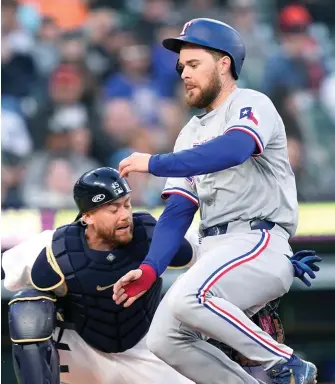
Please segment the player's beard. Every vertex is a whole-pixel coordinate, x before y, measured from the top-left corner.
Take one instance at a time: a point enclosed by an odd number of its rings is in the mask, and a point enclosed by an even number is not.
[[[201,109],[206,108],[213,103],[220,93],[222,88],[221,82],[219,74],[217,70],[215,70],[205,88],[196,87],[195,90],[191,90],[186,92],[185,98],[187,103],[189,107]],[[194,95],[197,90],[198,95],[196,96]]]
[[[128,243],[132,241],[133,237],[133,222],[129,222],[129,229],[124,233],[120,234],[118,230],[115,228],[112,230],[108,229],[104,227],[98,228],[96,230],[98,238],[99,237],[103,240],[105,244],[109,244],[111,248],[115,248],[121,246],[127,245]]]

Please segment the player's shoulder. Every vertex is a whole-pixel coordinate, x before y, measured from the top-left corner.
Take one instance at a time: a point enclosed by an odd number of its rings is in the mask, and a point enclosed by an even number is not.
[[[138,212],[134,212],[133,215],[134,224],[152,225],[156,225],[157,221],[153,215],[148,212],[144,211],[140,211]]]
[[[233,96],[231,100],[230,104],[227,109],[227,115],[228,119],[234,116],[239,115],[239,116],[246,111],[253,111],[254,114],[261,115],[265,113],[273,119],[277,116],[277,111],[273,103],[269,97],[263,93],[252,89],[239,88],[237,92]]]
[[[45,246],[50,243],[51,243],[51,241],[55,232],[55,230],[45,230],[33,236],[28,240],[27,240],[26,244],[30,243],[33,246],[37,246],[42,245],[40,246]],[[25,243],[26,242],[22,243],[25,244]]]
[[[232,100],[232,105],[235,105],[240,106],[241,104],[250,103],[262,104],[266,106],[269,106],[274,107],[274,105],[270,98],[262,92],[251,89],[245,88],[240,88],[238,93],[236,95]]]
[[[44,231],[40,233],[40,239],[41,237],[44,241],[48,241],[47,242],[51,240],[55,232],[55,230],[44,230]]]
[[[62,238],[70,236],[75,237],[79,237],[82,230],[83,230],[84,226],[80,220],[77,220],[77,221],[70,223],[57,227],[53,235],[53,241],[57,241]]]
[[[193,132],[197,127],[196,122],[198,119],[198,117],[197,116],[193,116],[186,124],[181,130],[177,137],[176,142],[186,140],[187,140],[190,134],[191,136]]]
[[[152,241],[154,229],[158,221],[148,212],[137,212],[133,214],[133,243],[138,247],[137,251],[140,252],[144,250],[141,248],[140,243],[144,241],[145,244]],[[146,247],[143,256],[147,253]]]
[[[45,230],[43,231],[38,233],[30,237],[26,240],[22,242],[3,252],[4,260],[8,254],[10,258],[14,256],[11,256],[17,253],[21,254],[23,250],[27,252],[35,252],[36,249],[41,249],[51,242],[53,235],[55,231],[53,230]]]

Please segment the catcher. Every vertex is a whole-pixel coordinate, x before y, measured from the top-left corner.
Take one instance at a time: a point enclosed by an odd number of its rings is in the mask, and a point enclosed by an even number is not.
[[[191,382],[150,352],[146,344],[146,335],[161,297],[162,279],[158,280],[149,292],[141,298],[136,307],[122,309],[112,300],[112,287],[122,274],[139,265],[147,253],[156,221],[150,214],[141,212],[132,213],[130,186],[115,169],[103,167],[87,172],[81,176],[74,186],[73,194],[80,213],[74,222],[60,227],[53,231],[45,231],[3,253],[2,264],[5,276],[4,286],[11,291],[18,291],[9,302],[9,326],[12,343],[14,371],[20,384],[128,384],[171,384],[186,384]],[[183,267],[191,261],[193,255],[191,243],[185,239],[170,266]]]

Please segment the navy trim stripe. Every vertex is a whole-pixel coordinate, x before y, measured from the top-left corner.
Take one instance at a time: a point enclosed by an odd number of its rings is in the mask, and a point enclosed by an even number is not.
[[[270,352],[278,356],[287,360],[289,360],[289,357],[287,357],[282,354],[276,352],[268,347],[263,343],[262,343],[253,336],[248,333],[243,329],[239,327],[229,319],[220,313],[217,312],[212,308],[205,303],[204,302],[204,306],[215,314],[217,315],[223,319],[228,322],[236,328],[241,332],[254,341],[262,347],[269,351]]]
[[[266,235],[267,234],[263,231],[262,230],[262,235],[260,240],[257,244],[252,250],[248,252],[229,261],[215,270],[206,280],[199,289],[197,297],[199,298],[201,292],[205,287],[209,281],[223,269],[229,265],[241,259],[245,258],[253,253],[259,249],[262,244]]]

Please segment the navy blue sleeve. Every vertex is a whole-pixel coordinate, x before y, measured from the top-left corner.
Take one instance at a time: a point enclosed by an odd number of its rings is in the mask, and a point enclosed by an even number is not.
[[[149,163],[149,172],[155,176],[168,177],[186,177],[211,173],[221,171],[241,164],[244,162],[257,151],[256,143],[253,137],[245,132],[237,130],[233,130],[199,146],[190,149],[168,154],[156,155],[151,156]]]
[[[155,227],[151,244],[148,254],[142,264],[148,264],[153,267],[156,272],[157,276],[160,276],[165,270],[180,248],[186,233],[191,224],[198,207],[190,200],[182,196],[176,194],[170,196],[166,206]]]

